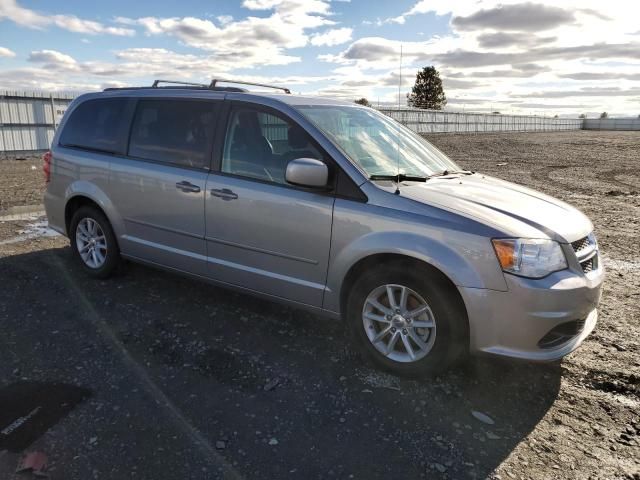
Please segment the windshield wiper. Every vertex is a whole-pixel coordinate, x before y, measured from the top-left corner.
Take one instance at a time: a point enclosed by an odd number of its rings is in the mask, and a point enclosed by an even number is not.
[[[430,178],[444,176],[456,174],[471,175],[475,173],[476,172],[464,170],[443,170],[445,171],[435,173],[428,176],[428,178]]]
[[[386,180],[393,181],[397,183],[404,181],[426,182],[429,177],[419,176],[413,175],[409,175],[402,173],[394,175],[371,175],[369,178],[374,181],[381,180]]]

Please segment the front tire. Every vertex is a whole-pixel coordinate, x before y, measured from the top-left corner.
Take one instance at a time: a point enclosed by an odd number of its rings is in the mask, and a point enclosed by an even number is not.
[[[355,281],[347,301],[347,318],[354,338],[363,354],[380,368],[402,376],[420,376],[442,372],[467,352],[467,328],[468,322],[465,308],[454,287],[437,272],[427,267],[409,261],[382,265],[365,272]]]
[[[70,223],[69,233],[71,246],[74,256],[86,273],[95,278],[106,278],[112,275],[120,263],[120,254],[116,239],[109,221],[103,213],[95,207],[83,206],[75,212]]]

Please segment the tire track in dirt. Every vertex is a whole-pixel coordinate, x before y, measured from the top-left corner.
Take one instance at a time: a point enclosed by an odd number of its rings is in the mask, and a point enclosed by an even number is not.
[[[553,177],[553,173],[572,168],[582,168],[577,165],[548,165],[532,171],[531,174],[532,179],[548,184],[549,182],[562,189],[569,189],[573,192],[588,195],[594,195],[594,190],[592,185],[584,186],[577,185],[577,182],[567,181],[563,181]],[[639,185],[635,185],[618,180],[616,177],[623,174],[634,174],[633,170],[614,169],[612,170],[604,170],[596,172],[596,178],[593,178],[594,183],[596,180],[599,184],[608,183],[613,187],[622,188],[628,191],[629,188],[640,188],[640,178]],[[619,192],[624,194],[626,192]]]

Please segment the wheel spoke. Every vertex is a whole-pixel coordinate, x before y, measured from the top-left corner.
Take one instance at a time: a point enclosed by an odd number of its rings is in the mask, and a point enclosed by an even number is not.
[[[417,321],[412,321],[411,326],[415,328],[432,328],[436,325],[435,324],[431,319],[424,321],[419,320]]]
[[[89,243],[85,243],[79,250],[80,253],[86,252],[90,247],[90,245]]]
[[[97,248],[95,251],[95,255],[97,259],[97,265],[102,265],[104,262],[105,257]]]
[[[415,354],[413,348],[410,343],[409,339],[406,335],[402,335],[402,341],[404,345],[407,352],[413,361],[415,358]]]
[[[405,317],[413,319],[414,318],[419,316],[430,309],[427,305],[423,305],[421,306],[408,312],[405,316]]]
[[[78,227],[83,236],[88,239],[90,236],[90,234],[85,223],[83,222],[78,225]]]
[[[91,251],[91,255],[93,266],[97,266],[98,264],[98,262],[96,252],[97,251],[93,250]]]
[[[364,314],[365,318],[367,318],[374,321],[389,324],[391,320],[387,320],[386,315],[378,315],[371,312],[368,312]]]
[[[393,333],[391,338],[388,344],[387,345],[387,355],[391,353],[393,351],[398,339],[401,335],[399,331],[397,331]]]
[[[373,340],[373,343],[376,343],[383,339],[391,330],[391,326],[388,327],[380,331]]]
[[[403,312],[407,310],[408,290],[406,287],[402,286],[401,289],[401,294],[400,298],[399,307]]]
[[[383,312],[385,314],[392,314],[391,310],[380,303],[375,299],[371,298],[367,298],[367,302],[379,311]]]
[[[386,288],[387,295],[389,303],[390,306],[392,310],[398,309],[398,305],[396,303],[393,288],[391,285],[387,285]]]
[[[427,344],[423,341],[415,331],[413,328],[409,328],[411,329],[408,329],[408,334],[411,338],[416,344],[420,350],[425,350],[428,348]]]

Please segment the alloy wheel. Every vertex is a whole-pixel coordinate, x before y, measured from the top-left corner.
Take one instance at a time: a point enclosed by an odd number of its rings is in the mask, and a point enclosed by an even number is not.
[[[80,220],[76,229],[76,246],[81,258],[86,265],[93,269],[98,269],[104,265],[107,257],[107,241],[103,229],[96,220],[87,217]]]
[[[425,357],[433,348],[436,337],[436,324],[434,316],[428,304],[417,292],[403,285],[393,284],[387,284],[376,288],[367,297],[363,306],[362,319],[366,334],[373,346],[382,354],[389,359],[399,362],[408,363],[415,362]]]

